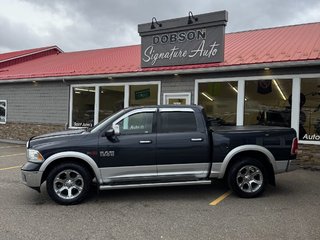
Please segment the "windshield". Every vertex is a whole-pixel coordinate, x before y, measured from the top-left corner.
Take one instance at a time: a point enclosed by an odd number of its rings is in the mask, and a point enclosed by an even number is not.
[[[90,132],[95,133],[99,131],[111,123],[127,111],[128,110],[123,109],[118,112],[108,117],[101,121],[91,129],[89,129]]]

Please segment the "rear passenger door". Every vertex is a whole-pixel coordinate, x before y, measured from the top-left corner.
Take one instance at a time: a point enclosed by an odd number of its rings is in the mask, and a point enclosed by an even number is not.
[[[189,108],[160,108],[158,113],[157,124],[157,135],[156,158],[158,173],[158,177],[175,180],[189,180],[200,179],[206,177],[209,167],[209,144],[205,126],[200,115],[196,115],[195,109]]]

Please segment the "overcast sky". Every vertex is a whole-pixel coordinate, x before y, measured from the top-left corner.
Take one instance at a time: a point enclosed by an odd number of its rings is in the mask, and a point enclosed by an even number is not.
[[[138,24],[150,22],[154,15],[158,21],[167,19],[187,16],[188,12],[192,11],[194,15],[215,11],[226,10],[230,13],[226,31],[233,32],[253,29],[314,22],[320,22],[320,0],[314,0],[0,0],[0,53],[25,49],[56,45],[65,51],[74,51],[140,44],[140,38],[136,28]]]

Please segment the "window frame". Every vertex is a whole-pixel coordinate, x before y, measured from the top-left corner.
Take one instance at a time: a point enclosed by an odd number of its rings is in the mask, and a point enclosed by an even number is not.
[[[8,111],[7,100],[0,100],[0,102],[4,102],[5,103],[5,107],[4,110],[5,108],[4,122],[0,122],[0,124],[6,124],[7,122],[7,115]]]
[[[190,132],[198,132],[199,130],[199,124],[198,119],[196,113],[193,109],[189,108],[159,108],[157,119],[157,134],[170,134],[170,133],[174,134],[185,133],[183,132],[162,132],[161,129],[161,113],[176,112],[185,112],[192,113],[194,116],[196,124],[196,130],[194,131],[187,131]]]
[[[190,105],[191,103],[191,92],[176,92],[172,93],[163,93],[163,103],[164,105],[168,105],[167,100],[172,99],[178,99],[182,98],[186,100],[186,105]]]

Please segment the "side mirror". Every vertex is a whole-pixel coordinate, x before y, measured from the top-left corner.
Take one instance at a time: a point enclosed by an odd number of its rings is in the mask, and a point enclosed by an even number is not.
[[[108,129],[105,133],[105,136],[107,137],[111,137],[114,136],[114,129],[110,128],[112,129]]]
[[[106,137],[119,136],[120,134],[120,130],[119,125],[114,125],[114,126],[106,131],[105,134]]]
[[[113,125],[113,127],[112,127],[114,131],[114,135],[117,136],[121,135],[120,134],[120,126],[118,125]]]

